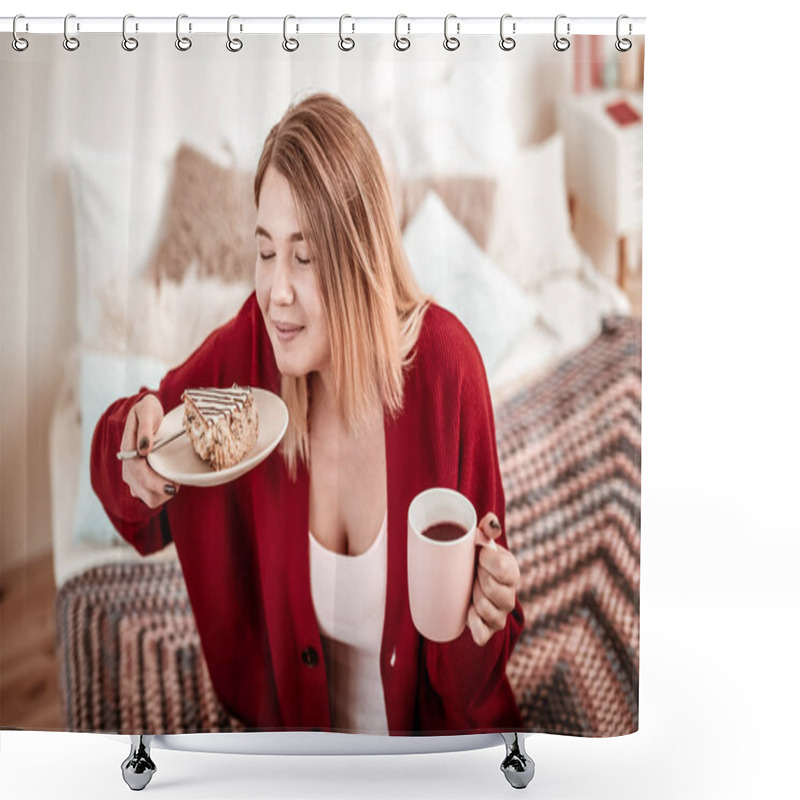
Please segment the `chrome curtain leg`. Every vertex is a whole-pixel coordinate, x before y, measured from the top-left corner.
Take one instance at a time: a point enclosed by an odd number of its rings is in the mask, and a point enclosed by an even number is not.
[[[123,762],[121,766],[123,778],[129,787],[133,790],[142,790],[147,786],[156,770],[156,766],[150,756],[150,745],[154,735],[131,735],[131,749],[129,755]]]
[[[506,748],[506,756],[501,765],[501,769],[510,785],[515,788],[522,789],[526,787],[534,777],[535,766],[533,760],[527,755],[524,745],[524,735],[516,733],[502,733]]]

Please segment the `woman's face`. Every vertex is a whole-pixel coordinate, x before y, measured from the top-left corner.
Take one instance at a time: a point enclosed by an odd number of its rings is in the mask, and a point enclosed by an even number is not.
[[[255,272],[256,295],[280,372],[285,375],[297,377],[328,369],[331,364],[330,339],[308,245],[301,232],[289,184],[285,177],[268,166],[260,189],[256,228],[257,258]]]

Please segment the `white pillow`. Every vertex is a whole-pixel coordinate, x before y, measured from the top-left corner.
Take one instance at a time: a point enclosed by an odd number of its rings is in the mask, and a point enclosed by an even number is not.
[[[543,283],[538,297],[541,304],[541,319],[558,337],[558,349],[561,357],[584,346],[600,333],[603,316],[615,314],[630,315],[631,305],[626,295],[613,283],[596,272],[588,256],[583,256],[582,269],[579,275],[553,275]]]
[[[428,192],[416,214],[407,227],[403,239],[408,258],[423,291],[432,295],[438,303],[455,314],[470,332],[480,351],[487,373],[492,373],[519,336],[537,317],[537,308],[533,301],[499,270],[451,215],[436,192]]]
[[[562,133],[556,133],[542,144],[520,149],[511,166],[503,172],[498,181],[487,248],[489,256],[507,275],[527,291],[535,292],[539,289],[541,281],[556,273],[579,274],[581,270],[581,251],[571,232],[564,179],[564,147]]]
[[[77,542],[92,542],[110,545],[121,543],[120,537],[112,525],[91,486],[90,477],[91,443],[95,427],[101,415],[117,399],[137,393],[145,385],[155,390],[168,369],[167,364],[148,357],[128,355],[124,357],[93,352],[83,350],[80,355],[80,372],[79,397],[81,420],[81,460],[73,539]],[[119,468],[115,462],[109,468]]]
[[[498,59],[463,59],[460,53],[451,53],[444,59],[409,60],[396,74],[397,83],[389,94],[383,121],[386,130],[391,132],[398,171],[406,178],[418,178],[433,175],[452,175],[494,178],[506,162],[513,157],[517,147],[512,114],[513,104],[503,62]],[[377,119],[380,115],[374,111],[371,116]]]
[[[156,243],[167,194],[170,163],[168,158],[153,156],[133,156],[129,153],[103,152],[78,146],[70,153],[69,164],[70,183],[74,208],[79,332],[83,342],[91,341],[102,312],[93,291],[100,280],[109,276],[126,276],[142,272]]]

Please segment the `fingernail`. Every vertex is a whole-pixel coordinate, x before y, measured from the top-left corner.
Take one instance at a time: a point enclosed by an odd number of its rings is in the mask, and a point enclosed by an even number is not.
[[[149,444],[149,439],[147,436],[143,436],[140,440],[139,444],[139,448],[140,450],[144,450],[148,448]]]
[[[165,484],[164,489],[165,493],[169,495],[173,495],[176,493],[176,489],[174,485],[170,484]]]
[[[489,523],[491,528],[495,530],[500,530],[501,526],[498,520],[494,518],[492,518]]]

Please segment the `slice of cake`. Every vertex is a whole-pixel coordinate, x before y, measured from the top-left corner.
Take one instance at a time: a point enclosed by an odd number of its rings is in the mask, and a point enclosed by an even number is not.
[[[184,390],[181,398],[184,404],[183,424],[193,448],[197,455],[216,471],[233,466],[243,459],[256,441],[258,430],[258,412],[252,389],[234,384],[232,388],[201,388]]]

